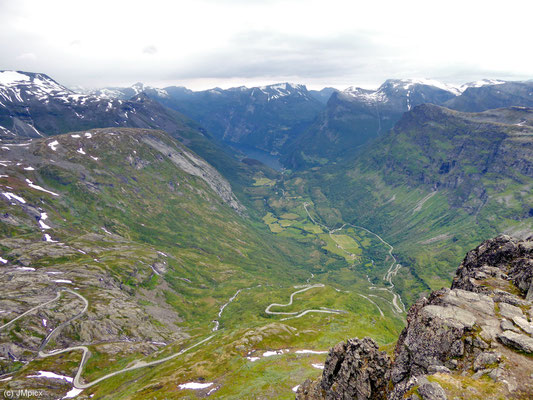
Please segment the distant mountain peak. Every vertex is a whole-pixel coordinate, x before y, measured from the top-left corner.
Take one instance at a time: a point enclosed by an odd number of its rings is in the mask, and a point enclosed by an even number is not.
[[[259,89],[266,90],[292,90],[290,89],[297,90],[306,90],[306,86],[302,84],[297,84],[286,82],[282,83],[278,83],[259,87],[261,88]]]
[[[74,98],[79,101],[81,95],[77,94],[71,90],[61,85],[45,74],[5,70],[0,72],[0,100],[9,103],[15,103],[22,104],[33,98],[35,98],[41,101],[45,101],[51,97],[57,98],[65,102],[69,102]]]
[[[256,88],[252,88],[252,95],[257,91],[253,90],[256,89],[260,92],[268,95],[267,101],[274,100],[283,97],[291,95],[300,95],[302,96],[307,95],[307,89],[305,85],[285,82],[286,83],[278,83],[265,86],[261,86]]]
[[[137,92],[136,93],[136,94],[141,92],[145,90],[145,85],[141,82],[137,82],[130,87]]]
[[[482,79],[480,80],[466,83],[460,86],[459,89],[463,92],[467,89],[473,87],[473,88],[477,88],[490,85],[496,85],[505,84],[506,82],[507,81],[492,79]]]
[[[359,87],[351,86],[344,90],[342,93],[353,98],[364,102],[369,103],[381,102],[386,100],[386,94],[382,91],[378,90],[378,91],[364,89]]]
[[[421,78],[412,78],[410,79],[390,79],[386,80],[382,86],[377,90],[381,90],[382,88],[389,87],[401,89],[406,90],[412,89],[414,86],[419,85],[429,86],[433,87],[453,93],[455,95],[460,95],[461,91],[458,87],[438,81],[433,79]]]

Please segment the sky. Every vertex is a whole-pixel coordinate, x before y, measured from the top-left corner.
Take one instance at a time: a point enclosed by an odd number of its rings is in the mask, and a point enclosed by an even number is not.
[[[375,88],[388,78],[432,78],[448,83],[459,84],[484,78],[518,80],[533,79],[533,53],[531,49],[533,0],[394,1],[376,0],[199,0],[181,1],[93,0],[89,1],[57,0],[0,0],[0,68],[45,73],[64,85],[91,88],[110,86],[128,86],[138,81],[157,87],[176,85],[198,90],[215,87],[252,86],[281,82],[302,83],[313,89],[331,86],[341,89],[351,86]]]

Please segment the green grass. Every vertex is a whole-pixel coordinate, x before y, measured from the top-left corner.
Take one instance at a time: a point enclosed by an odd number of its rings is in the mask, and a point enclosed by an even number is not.
[[[256,181],[252,184],[255,186],[268,186],[270,187],[274,185],[276,181],[263,177],[259,178],[254,178],[255,180]]]

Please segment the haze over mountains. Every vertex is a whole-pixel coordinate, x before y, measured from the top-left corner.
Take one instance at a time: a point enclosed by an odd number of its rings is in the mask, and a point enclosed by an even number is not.
[[[533,223],[533,82],[483,80],[456,87],[426,79],[389,79],[374,91],[360,88],[309,90],[303,85],[291,83],[194,91],[178,86],[155,88],[138,83],[128,88],[109,87],[79,94],[42,73],[0,70],[0,269],[6,294],[0,297],[0,384],[10,389],[24,387],[30,378],[47,387],[51,399],[71,393],[80,397],[124,399],[217,397],[224,398],[291,398],[301,382],[318,377],[328,348],[351,336],[370,336],[389,350],[405,325],[407,309],[423,295],[449,285],[464,254],[484,240],[503,233],[522,238],[532,235]],[[504,295],[497,290],[509,290],[529,326],[530,301],[525,298],[532,276],[520,277],[520,292],[504,285],[507,276],[492,271],[497,287],[490,287],[501,302]],[[491,378],[497,393],[514,393],[505,374]],[[506,329],[533,340],[523,324],[509,320]],[[474,372],[460,366],[475,381]],[[52,372],[68,379],[49,377]]]

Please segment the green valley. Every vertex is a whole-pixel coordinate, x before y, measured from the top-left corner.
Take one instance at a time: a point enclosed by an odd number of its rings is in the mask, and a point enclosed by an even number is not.
[[[34,141],[23,146],[7,145],[0,183],[5,201],[1,203],[3,238],[0,243],[6,264],[1,270],[6,292],[17,295],[2,298],[0,322],[5,325],[16,316],[15,309],[25,310],[44,305],[0,330],[0,336],[15,360],[0,360],[2,372],[8,374],[10,387],[43,370],[69,377],[79,371],[80,396],[103,398],[156,398],[202,396],[213,388],[218,396],[245,396],[259,391],[267,396],[290,398],[292,388],[303,379],[317,376],[325,355],[297,351],[310,350],[325,351],[349,332],[354,335],[371,335],[384,344],[391,343],[403,325],[403,308],[397,309],[393,291],[382,277],[395,261],[376,235],[357,227],[345,226],[331,230],[317,221],[310,197],[301,193],[301,178],[287,178],[261,166],[240,166],[250,177],[240,182],[246,197],[242,203],[224,177],[188,149],[162,132],[121,128],[77,132]],[[205,390],[180,389],[178,385],[193,381],[214,383]],[[58,381],[50,393],[67,393],[70,389],[68,383]],[[166,361],[124,372],[128,368],[174,355]],[[42,350],[48,357],[38,357],[37,350],[46,336],[51,335]],[[279,378],[295,367],[298,373]],[[51,304],[58,292],[71,288]],[[84,347],[88,352],[81,361],[82,352],[76,346]],[[151,376],[158,376],[157,384],[151,383]],[[80,299],[88,301],[86,312]],[[267,196],[266,205],[257,206]]]

